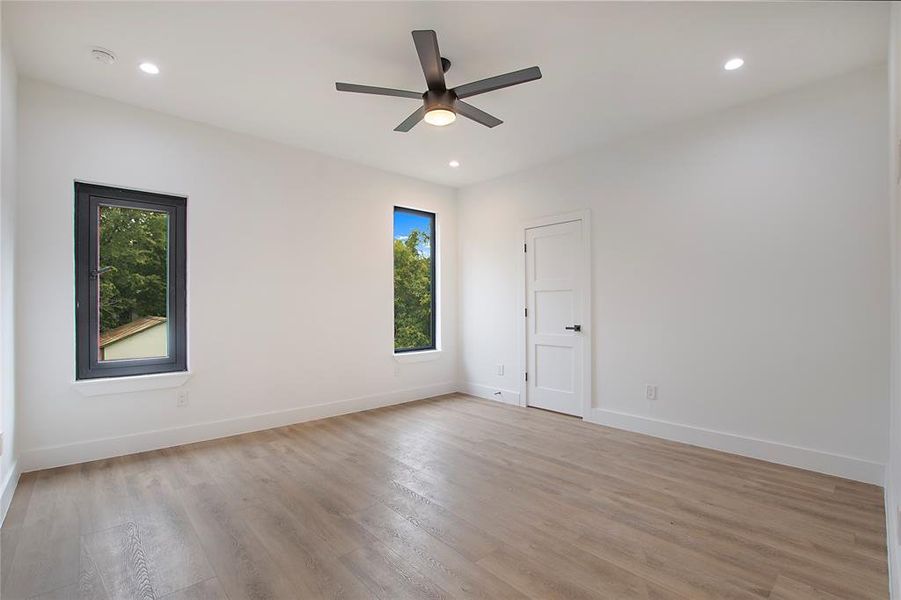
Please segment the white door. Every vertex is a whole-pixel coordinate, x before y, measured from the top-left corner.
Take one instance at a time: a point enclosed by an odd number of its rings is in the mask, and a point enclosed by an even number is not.
[[[583,281],[583,220],[567,222],[526,229],[526,244],[527,396],[527,405],[572,415],[583,416],[583,360],[585,332],[581,331],[583,311],[583,292],[587,282]]]

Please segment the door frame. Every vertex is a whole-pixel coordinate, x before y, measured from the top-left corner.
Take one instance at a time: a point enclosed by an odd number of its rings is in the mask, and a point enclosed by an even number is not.
[[[517,250],[522,258],[518,271],[519,283],[518,287],[519,317],[523,319],[522,324],[518,329],[517,344],[521,363],[519,371],[520,385],[520,406],[528,407],[528,385],[525,379],[525,375],[528,364],[528,340],[527,321],[525,314],[527,299],[527,282],[526,273],[527,265],[525,247],[528,229],[576,221],[582,221],[582,248],[583,258],[580,276],[583,282],[582,300],[583,312],[582,320],[583,348],[582,383],[583,397],[581,418],[589,418],[592,408],[592,339],[593,335],[592,320],[591,237],[591,220],[590,209],[584,209],[522,221],[520,228],[519,244]]]

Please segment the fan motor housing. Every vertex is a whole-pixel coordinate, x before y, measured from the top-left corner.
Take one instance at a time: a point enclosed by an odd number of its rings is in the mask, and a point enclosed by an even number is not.
[[[427,112],[434,109],[443,109],[455,112],[456,94],[450,90],[439,91],[433,90],[428,90],[423,95],[424,104]]]

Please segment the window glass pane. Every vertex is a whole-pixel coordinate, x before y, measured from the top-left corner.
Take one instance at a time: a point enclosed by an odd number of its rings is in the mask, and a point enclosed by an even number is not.
[[[168,213],[150,210],[101,205],[99,219],[99,337],[98,360],[107,361],[168,356],[169,341],[168,336],[167,276],[168,264]]]
[[[433,266],[434,214],[396,209],[394,215],[394,298],[395,350],[429,349],[435,347],[433,319],[434,315],[434,271]]]

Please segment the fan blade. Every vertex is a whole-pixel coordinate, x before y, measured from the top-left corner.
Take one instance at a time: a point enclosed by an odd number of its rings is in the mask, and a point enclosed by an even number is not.
[[[458,98],[465,98],[484,93],[539,79],[543,76],[538,66],[528,68],[481,80],[458,86],[453,90]]]
[[[408,132],[423,119],[426,111],[425,106],[423,106],[413,113],[395,128],[394,131],[403,132]]]
[[[455,101],[455,110],[460,114],[466,117],[490,128],[492,128],[503,123],[503,121],[467,103],[460,100]]]
[[[406,98],[422,100],[422,94],[418,92],[362,85],[337,82],[335,85],[338,91],[349,92]]]
[[[417,30],[412,32],[414,42],[420,61],[427,84],[429,90],[433,90],[442,91],[446,89],[443,67],[438,46],[436,33],[432,30]]]

